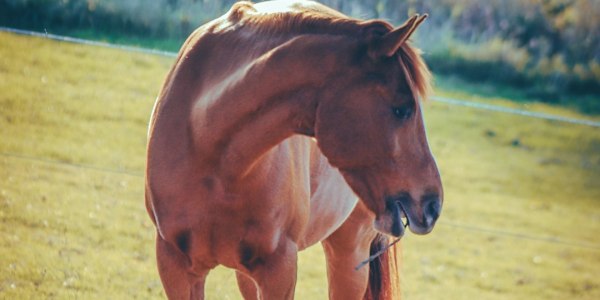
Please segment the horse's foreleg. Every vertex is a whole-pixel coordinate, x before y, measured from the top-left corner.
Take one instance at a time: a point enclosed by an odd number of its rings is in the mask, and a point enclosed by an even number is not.
[[[188,258],[181,251],[171,244],[165,241],[157,234],[156,252],[158,268],[163,286],[168,299],[186,299],[204,299],[204,285],[206,277],[210,269],[206,268],[201,270],[195,269],[193,274],[189,272],[190,267]]]
[[[369,276],[369,266],[367,265],[355,271],[355,267],[369,256],[371,242],[376,235],[376,233],[372,227],[373,220],[362,203],[358,203],[356,207],[352,213],[342,226],[326,239],[322,243],[325,252],[327,263],[327,272],[329,287],[329,299],[363,299],[368,286]]]
[[[252,264],[246,266],[250,275],[255,281],[259,291],[259,299],[264,300],[272,300],[293,299],[294,295],[297,273],[297,253],[298,249],[296,243],[286,239],[281,241],[279,247],[272,253],[263,257],[254,259]]]
[[[249,300],[257,300],[258,298],[258,291],[255,283],[253,279],[239,271],[236,271],[236,275],[238,286],[242,295],[244,299]]]

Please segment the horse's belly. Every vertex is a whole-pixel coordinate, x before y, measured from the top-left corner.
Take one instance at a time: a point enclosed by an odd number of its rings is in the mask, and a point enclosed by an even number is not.
[[[320,175],[318,179],[318,187],[312,194],[310,202],[310,214],[308,223],[304,237],[300,243],[299,247],[303,249],[323,240],[339,228],[348,217],[358,202],[358,198],[349,187],[338,170],[328,166]]]

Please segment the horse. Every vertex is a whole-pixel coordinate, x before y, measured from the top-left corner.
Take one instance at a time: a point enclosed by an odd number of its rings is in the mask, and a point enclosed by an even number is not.
[[[293,299],[296,281],[298,251],[320,242],[324,250],[330,299],[392,299],[399,295],[396,255],[387,251],[362,268],[354,269],[360,262],[383,249],[393,237],[403,237],[407,226],[414,234],[429,234],[440,215],[443,199],[440,175],[428,145],[420,104],[430,90],[430,73],[418,50],[407,40],[428,15],[415,15],[396,29],[386,21],[352,19],[326,6],[310,1],[272,1],[260,3],[238,2],[224,15],[199,27],[186,40],[157,97],[149,126],[145,183],[145,205],[156,228],[156,253],[158,272],[168,299],[204,299],[205,280],[210,270],[220,265],[235,270],[239,289],[244,299]]]

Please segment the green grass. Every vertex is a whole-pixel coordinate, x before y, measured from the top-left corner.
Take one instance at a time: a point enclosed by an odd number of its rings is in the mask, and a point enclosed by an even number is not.
[[[154,259],[154,230],[143,205],[143,177],[146,125],[155,96],[173,59],[109,49],[62,43],[0,32],[0,203],[0,299],[164,299]],[[407,235],[403,241],[403,295],[408,299],[600,299],[600,238],[600,129],[428,102],[425,111],[429,140],[443,176],[446,198],[441,219],[433,233],[427,236]],[[301,253],[296,295],[298,299],[325,299],[327,294],[323,254],[318,246]],[[526,102],[515,104],[502,98],[471,94],[472,90],[452,89],[438,83],[440,95],[462,97],[581,118],[598,118],[567,109]],[[208,299],[240,299],[233,274],[230,270],[219,269],[210,275],[207,285]],[[525,238],[491,232],[486,229],[528,236]],[[537,238],[553,239],[557,242],[542,241]]]

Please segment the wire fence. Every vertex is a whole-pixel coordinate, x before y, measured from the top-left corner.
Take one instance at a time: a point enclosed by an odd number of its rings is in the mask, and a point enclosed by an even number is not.
[[[454,105],[474,108],[476,109],[493,111],[503,113],[512,114],[541,119],[587,126],[596,127],[600,127],[600,122],[591,120],[579,119],[531,111],[523,110],[476,102],[462,100],[438,96],[433,96],[431,99],[438,102]]]
[[[45,32],[45,33],[19,29],[4,27],[0,26],[0,31],[29,36],[44,38],[52,40],[71,43],[85,45],[109,48],[121,50],[123,51],[134,52],[171,57],[176,57],[177,53],[152,49],[121,45],[114,44],[71,37],[52,34]]]
[[[510,108],[482,103],[437,96],[433,96],[432,100],[443,103],[460,106],[469,107],[477,109],[524,116],[534,118],[600,128],[600,122],[589,120],[579,119],[524,110]],[[516,239],[541,242],[572,247],[595,250],[600,252],[600,245],[576,241],[565,240],[555,237],[539,236],[507,231],[491,228],[487,228],[450,221],[441,221],[439,225],[451,227],[455,229]],[[0,31],[8,32],[23,35],[45,38],[58,41],[94,46],[111,48],[125,51],[134,52],[171,57],[176,57],[176,53],[151,49],[119,45],[51,34],[4,27],[0,27]],[[4,153],[0,152],[0,156],[8,158],[23,160],[39,163],[48,164],[71,168],[142,178],[144,176],[142,172],[133,170],[104,168],[91,165],[73,163],[61,161],[40,157],[11,153]]]

